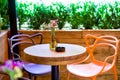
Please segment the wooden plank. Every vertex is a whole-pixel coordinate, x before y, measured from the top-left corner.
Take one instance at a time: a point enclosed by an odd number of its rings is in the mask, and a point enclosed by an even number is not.
[[[83,30],[83,37],[87,34],[92,34],[97,36],[108,35],[116,36],[119,40],[120,38],[120,30],[119,29],[117,30]]]
[[[55,37],[58,38],[81,38],[82,36],[82,31],[61,31],[57,30],[59,31],[55,31]],[[30,34],[34,34],[38,32],[44,33],[43,34],[44,38],[51,38],[51,32],[49,31],[22,31],[22,33],[28,34],[32,35]],[[76,34],[78,35],[75,35]]]
[[[3,62],[7,59],[8,59],[8,40],[7,42],[8,38],[7,33],[9,31],[3,31],[2,33],[1,31],[0,38],[0,61]]]

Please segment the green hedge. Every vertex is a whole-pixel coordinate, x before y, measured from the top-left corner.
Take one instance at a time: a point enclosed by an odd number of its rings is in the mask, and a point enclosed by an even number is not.
[[[120,2],[116,2],[104,4],[95,4],[94,2],[88,1],[90,2],[79,2],[75,4],[76,3],[72,3],[68,5],[65,5],[61,3],[53,3],[49,6],[44,5],[44,4],[39,5],[35,5],[38,7],[34,7],[34,13],[33,13],[34,15],[30,18],[31,22],[31,26],[32,25],[37,28],[34,29],[39,29],[40,25],[44,22],[49,22],[49,20],[54,19],[59,19],[59,24],[58,22],[59,28],[60,29],[62,29],[65,23],[66,22],[70,23],[73,30],[74,29],[78,29],[78,28],[81,24],[86,29],[115,29],[120,28],[120,23],[119,25],[120,21]]]
[[[8,9],[8,4],[7,0],[0,0],[0,29],[8,29],[9,27],[9,22]]]
[[[44,4],[37,4],[29,2],[16,2],[17,4],[17,9],[19,25],[19,29],[23,28],[21,26],[24,22],[28,22],[29,28],[32,29],[41,29],[41,25],[45,22],[45,23],[49,23],[49,21],[55,19],[59,19],[59,21],[58,25],[59,29],[62,29],[66,22],[67,22],[72,25],[70,27],[73,29],[77,29],[81,26],[82,26],[86,29],[116,29],[120,28],[120,1],[114,1],[111,3],[100,3],[98,4],[91,1],[87,1],[85,2],[71,3],[67,5],[63,5],[65,4],[58,2],[60,3],[50,3],[52,4],[48,6]],[[0,8],[0,11],[1,17],[5,19],[6,20],[8,20],[8,16],[6,9],[8,8]],[[7,15],[6,17],[3,16]]]

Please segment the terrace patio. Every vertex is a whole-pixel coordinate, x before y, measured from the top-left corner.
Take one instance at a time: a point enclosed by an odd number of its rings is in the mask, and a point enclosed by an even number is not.
[[[76,44],[80,45],[85,46],[84,40],[84,36],[87,34],[93,34],[98,36],[103,35],[111,35],[116,36],[119,40],[120,38],[120,30],[78,30],[68,31],[59,30],[55,32],[56,34],[56,36],[57,42],[62,43],[67,43]],[[9,36],[9,31],[2,31],[0,34],[0,43],[1,41],[0,48],[0,61],[4,62],[10,55],[9,51],[7,39]],[[22,31],[18,31],[26,34],[33,34],[39,32],[43,33],[44,36],[43,43],[49,43],[51,39],[50,35],[50,31],[44,30],[20,30]],[[111,72],[107,72],[107,73],[101,75],[97,77],[97,80],[113,80],[113,76]],[[66,76],[66,65],[62,65],[64,66],[60,66],[60,74],[61,80],[65,80]],[[120,79],[120,53],[118,56],[117,62],[116,66],[117,64],[117,71],[119,79]],[[50,80],[51,74],[47,75],[45,75],[43,76],[37,77],[37,80]],[[70,80],[88,80],[90,79],[80,78],[79,78],[73,75],[71,75],[70,78]],[[101,52],[104,53],[100,55],[103,57],[98,57],[100,56],[96,54],[96,57],[100,59],[101,59],[105,56],[104,51]],[[28,75],[25,71],[24,73],[24,77],[28,77]],[[1,79],[1,80],[5,80],[6,77],[3,78],[5,79]],[[98,50],[97,53],[98,51],[98,53],[102,51]],[[38,40],[36,37],[36,41]],[[108,53],[109,55],[109,51],[108,49]]]
[[[50,43],[51,38],[50,31],[48,30],[17,30],[16,12],[15,9],[15,0],[8,0],[9,4],[8,3],[9,7],[10,26],[10,30],[1,30],[0,37],[0,60],[1,62],[5,62],[5,60],[11,59],[11,55],[9,49],[8,42],[8,38],[15,34],[17,34],[19,32],[27,34],[33,34],[39,32],[43,33],[43,43]],[[120,41],[120,30],[118,29],[106,29],[94,30],[88,29],[82,30],[78,30],[72,29],[74,30],[56,30],[55,33],[56,34],[55,37],[58,43],[67,43],[76,44],[80,45],[85,46],[84,40],[84,36],[87,34],[93,34],[97,36],[105,35],[108,34],[106,35],[111,35],[116,36]],[[97,80],[113,80],[113,76],[111,72],[107,72],[107,73],[100,75],[97,77]],[[60,74],[61,80],[66,80],[66,74],[67,70],[66,69],[66,65],[62,65],[61,67],[60,65]],[[117,66],[118,80],[120,79],[120,47],[119,49],[119,53],[117,61]],[[38,77],[37,80],[51,80],[51,74],[47,75],[46,75]],[[99,59],[103,59],[104,55],[110,54],[109,53],[110,49],[109,48],[107,53],[106,51],[107,54],[103,54],[105,53],[103,49],[103,51],[99,50],[95,51],[97,52],[101,52],[104,53],[100,55],[102,56],[101,58],[97,53],[95,57]],[[70,80],[89,80],[84,78],[79,78],[73,75],[71,75],[70,78]],[[8,76],[7,78],[6,75],[0,74],[0,80],[8,80]],[[22,72],[24,73],[24,77],[28,77],[28,74],[26,72]],[[36,41],[38,41],[37,37],[35,40]],[[19,53],[22,54],[23,57],[24,55],[23,53]],[[23,45],[22,48],[24,47]],[[107,48],[102,48],[105,49]]]

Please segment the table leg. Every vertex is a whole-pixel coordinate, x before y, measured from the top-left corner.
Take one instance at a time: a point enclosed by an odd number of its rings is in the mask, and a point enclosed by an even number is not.
[[[52,66],[52,78],[51,76],[52,79],[50,80],[60,80],[59,71],[59,66]]]

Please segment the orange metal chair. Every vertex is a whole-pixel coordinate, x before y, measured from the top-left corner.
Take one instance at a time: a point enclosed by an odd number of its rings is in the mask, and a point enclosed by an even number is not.
[[[96,80],[97,75],[99,75],[110,70],[112,70],[114,74],[114,80],[117,80],[116,64],[116,61],[118,53],[118,49],[119,41],[116,37],[107,35],[98,37],[97,37],[93,35],[89,34],[85,36],[86,48],[87,48],[88,56],[81,62],[85,62],[80,64],[79,63],[75,63],[73,64],[67,65],[67,71],[68,69],[67,76],[67,80],[69,80],[70,73],[77,76],[86,78],[90,78],[92,80]],[[104,49],[104,50],[109,48],[109,50],[113,49],[111,50],[113,51],[107,51],[112,55],[110,55],[106,57],[105,58],[104,60],[100,60],[96,59],[95,55],[94,57],[96,48],[98,49],[99,47],[99,50],[101,46],[101,48],[105,47],[109,47]],[[85,63],[88,59],[89,61],[90,62]],[[93,40],[93,43],[91,43],[91,40]],[[106,54],[108,54],[107,52]],[[112,53],[113,52],[113,55]]]

